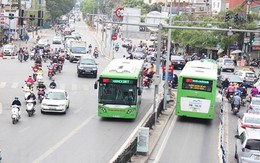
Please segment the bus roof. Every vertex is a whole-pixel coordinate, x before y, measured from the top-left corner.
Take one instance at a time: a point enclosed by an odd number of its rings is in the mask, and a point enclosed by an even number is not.
[[[136,60],[118,59],[113,59],[103,71],[100,75],[100,77],[113,78],[120,78],[125,79],[123,78],[130,79],[136,79],[139,77],[140,73],[143,69],[144,61],[142,60]]]
[[[209,61],[205,61],[196,60],[188,62],[187,63],[184,68],[180,74],[180,76],[187,77],[196,77],[200,78],[202,77],[206,79],[210,79],[217,80],[217,71],[218,67],[216,63]]]

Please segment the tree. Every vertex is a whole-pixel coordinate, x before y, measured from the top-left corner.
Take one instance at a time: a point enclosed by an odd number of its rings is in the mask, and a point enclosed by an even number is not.
[[[86,15],[87,14],[97,14],[98,4],[96,0],[86,0],[82,2],[80,6],[81,6],[81,11],[84,12],[82,13]]]
[[[49,12],[51,17],[52,22],[55,22],[56,18],[57,18],[63,15],[69,13],[67,12],[71,11],[74,5],[74,1],[72,0],[47,0],[46,3],[46,8]]]

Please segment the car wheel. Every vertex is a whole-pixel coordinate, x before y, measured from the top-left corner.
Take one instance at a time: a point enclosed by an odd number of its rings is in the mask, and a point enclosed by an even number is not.
[[[73,63],[73,59],[68,60],[72,63]]]
[[[78,73],[78,77],[81,77],[81,75],[82,74]]]
[[[41,110],[41,113],[44,114],[45,112]]]
[[[231,69],[231,72],[234,72],[234,69]]]
[[[70,105],[70,103],[68,103],[67,109],[69,109]]]
[[[97,74],[94,74],[94,78],[97,78]]]
[[[63,114],[66,114],[66,110],[67,112],[66,108],[65,111],[64,110]]]

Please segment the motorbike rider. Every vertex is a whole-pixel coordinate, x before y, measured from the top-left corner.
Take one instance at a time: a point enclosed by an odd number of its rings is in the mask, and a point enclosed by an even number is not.
[[[226,98],[229,99],[230,95],[234,93],[235,90],[233,85],[231,82],[226,90]]]
[[[87,47],[89,48],[89,54],[91,54],[92,49],[92,45],[91,44]]]
[[[40,89],[44,89],[45,91],[46,87],[45,84],[43,82],[39,82],[39,84],[37,86],[38,91]]]
[[[228,78],[227,76],[223,82],[222,80],[222,87],[224,90],[228,88],[230,83],[228,79]]]
[[[238,107],[238,111],[240,109],[241,99],[241,98],[238,93],[235,93],[234,97],[232,98],[231,107],[233,111],[234,106],[237,105]]]
[[[15,97],[15,98],[11,105],[14,106],[15,105],[19,107],[17,107],[18,109],[18,114],[20,118],[21,112],[20,111],[21,103],[22,102],[20,102],[18,97]]]
[[[36,73],[38,75],[43,75],[43,72],[42,67],[38,67],[38,69]]]
[[[52,81],[49,86],[51,88],[56,88],[57,84],[56,84],[54,79],[52,79]]]
[[[58,59],[55,55],[53,58],[53,62],[52,60],[53,63],[58,63]]]
[[[34,84],[34,80],[30,74],[28,78],[26,81],[27,84],[32,85]]]
[[[251,94],[254,98],[258,93],[259,91],[257,87],[255,85],[251,90]]]
[[[25,99],[28,100],[32,99],[34,102],[33,103],[35,107],[36,103],[36,98],[35,94],[31,91],[30,95]]]
[[[119,50],[119,44],[117,43],[115,43],[115,49],[116,51]]]
[[[240,87],[244,87],[248,88],[249,85],[248,84],[245,79],[244,79],[242,83],[241,82]]]
[[[42,65],[42,60],[40,56],[37,56],[35,59],[35,64],[39,64]]]
[[[234,93],[239,95],[240,97],[242,92],[240,88],[241,87],[237,87],[235,91],[234,92]]]

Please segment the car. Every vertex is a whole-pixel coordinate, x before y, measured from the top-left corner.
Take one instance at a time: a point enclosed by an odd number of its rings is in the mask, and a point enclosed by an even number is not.
[[[232,72],[234,72],[235,69],[234,62],[231,58],[225,57],[217,59],[217,63],[221,70],[221,71],[225,71],[230,70]]]
[[[251,101],[248,108],[247,113],[256,113],[260,114],[260,97],[259,97],[255,96],[257,97],[253,97],[252,96]]]
[[[238,134],[239,136],[246,128],[250,127],[251,128],[260,128],[260,114],[244,113],[243,117],[238,119],[238,124],[237,128]]]
[[[17,49],[15,45],[9,44],[5,44],[7,45],[4,45],[2,52],[4,56],[12,56],[17,55]]]
[[[157,39],[157,34],[150,34],[150,41],[156,41]]]
[[[260,89],[260,79],[258,80],[257,81],[254,85],[255,86],[256,86],[259,91]]]
[[[237,138],[235,148],[235,158],[237,159],[238,163],[260,163],[260,129],[248,128],[247,128],[239,135],[234,136]]]
[[[186,63],[185,59],[183,57],[175,55],[172,55],[171,58],[171,63],[174,67],[174,69],[183,69]]]
[[[45,95],[42,101],[41,106],[41,111],[42,113],[47,112],[57,112],[66,114],[67,109],[69,108],[70,102],[68,93],[65,90],[61,89],[50,89]]]
[[[244,82],[243,81],[239,76],[233,74],[230,74],[226,75],[219,75],[218,78],[217,83],[217,87],[222,88],[222,82],[226,79],[224,78],[228,78],[229,82],[236,83],[239,85]]]
[[[146,55],[143,49],[141,48],[137,48],[133,54],[134,59],[145,59]]]
[[[252,87],[255,83],[257,79],[257,77],[255,73],[251,71],[247,71],[239,70],[234,73],[234,74],[239,76],[242,80],[245,80],[248,85]]]
[[[43,48],[50,45],[49,40],[45,39],[40,39],[37,43],[37,45],[40,49],[44,49]]]
[[[132,44],[132,40],[128,39],[124,39],[123,44],[122,42],[122,47],[128,47],[126,46]]]
[[[72,32],[71,35],[75,37],[75,38],[79,40],[80,38],[81,40],[81,35],[77,32]]]
[[[77,63],[77,71],[78,77],[80,77],[84,75],[91,75],[95,78],[97,77],[98,69],[97,64],[95,60],[92,56],[83,56],[85,57],[81,57],[79,61]]]
[[[64,37],[64,41],[69,40],[67,39],[71,39],[76,40],[76,36],[74,35],[67,35]]]
[[[53,44],[61,44],[62,42],[62,38],[59,36],[54,36],[53,39]]]

